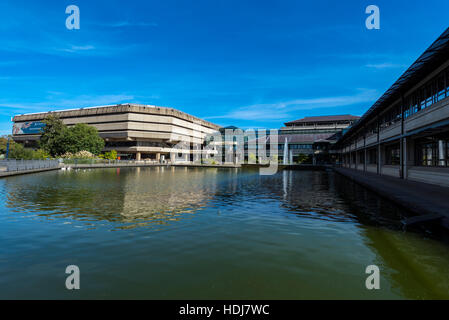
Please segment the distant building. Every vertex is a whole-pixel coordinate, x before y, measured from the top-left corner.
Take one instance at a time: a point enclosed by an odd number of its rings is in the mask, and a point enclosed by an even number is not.
[[[66,125],[71,126],[79,123],[83,123],[93,126],[98,130],[99,134],[105,141],[105,151],[117,150],[122,159],[151,160],[159,161],[164,160],[174,162],[191,161],[202,152],[199,147],[203,145],[206,136],[218,131],[220,126],[171,108],[132,104],[116,105],[41,113],[20,115],[13,117],[13,139],[28,146],[35,146],[41,135],[42,130],[45,126],[43,120],[50,115],[58,116]]]
[[[329,156],[328,150],[331,145],[335,144],[344,131],[354,124],[360,118],[352,115],[334,115],[332,116],[321,116],[309,117],[285,123],[285,126],[279,130],[278,142],[279,146],[279,157],[283,160],[285,141],[288,143],[289,155],[289,162],[296,162],[301,161],[312,163],[333,161]]]

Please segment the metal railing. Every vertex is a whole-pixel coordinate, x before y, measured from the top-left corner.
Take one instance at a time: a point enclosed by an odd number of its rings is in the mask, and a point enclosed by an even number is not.
[[[117,160],[97,159],[62,159],[62,163],[65,165],[76,165],[74,166],[81,165],[122,165],[145,164],[162,164],[167,163],[167,161],[163,162],[161,162],[153,160],[143,160],[139,161],[135,160]]]
[[[59,160],[0,160],[0,172],[11,172],[24,171],[44,169],[59,168]]]

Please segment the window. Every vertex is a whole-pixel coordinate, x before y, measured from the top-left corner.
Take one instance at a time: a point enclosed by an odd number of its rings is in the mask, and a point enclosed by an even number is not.
[[[444,73],[438,77],[437,84],[437,101],[440,101],[447,97],[446,86],[445,81],[445,77]]]
[[[387,165],[399,165],[400,163],[400,149],[399,145],[391,145],[393,146],[388,146],[385,148],[386,164]]]
[[[449,140],[448,133],[442,135],[424,138],[417,140],[416,147],[416,165],[421,166],[434,166],[445,167],[449,166]]]
[[[409,95],[405,100],[404,107],[404,112],[406,118],[432,105],[449,97],[449,68],[448,68],[417,90]]]
[[[426,92],[425,88],[423,88],[419,90],[419,101],[418,108],[417,112],[422,111],[420,110],[425,109],[426,105]]]
[[[449,68],[448,68],[445,73],[445,81],[446,93],[446,97],[449,97]]]

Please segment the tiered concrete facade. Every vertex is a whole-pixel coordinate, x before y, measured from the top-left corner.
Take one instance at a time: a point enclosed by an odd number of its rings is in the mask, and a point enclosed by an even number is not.
[[[42,121],[49,115],[57,116],[68,126],[74,125],[78,123],[84,123],[95,127],[106,143],[105,151],[116,150],[124,158],[130,158],[138,160],[149,159],[157,161],[165,160],[174,162],[191,161],[193,157],[203,152],[200,147],[204,142],[205,137],[217,131],[220,127],[214,124],[171,108],[131,104],[109,106],[24,115],[14,117],[13,140],[27,144],[32,144],[40,138],[39,130],[33,130],[29,128],[41,128]]]
[[[437,40],[438,46],[430,47],[423,55],[373,107],[342,138],[339,142],[343,166],[352,169],[444,186],[449,186],[449,57],[447,53],[449,49],[449,32],[447,31]]]

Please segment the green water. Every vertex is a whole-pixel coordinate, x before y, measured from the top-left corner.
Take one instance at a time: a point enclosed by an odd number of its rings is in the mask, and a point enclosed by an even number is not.
[[[0,180],[0,298],[65,299],[105,299],[109,298],[170,299],[449,299],[449,246],[429,233],[401,231],[398,221],[409,214],[334,173],[320,172],[286,171],[273,176],[260,176],[257,171],[243,171],[235,169],[137,168],[133,169],[105,169],[58,172],[12,177]],[[65,287],[65,267],[76,264],[81,269],[81,291],[68,291]],[[365,268],[372,263],[380,267],[381,290],[368,291],[365,286]]]

